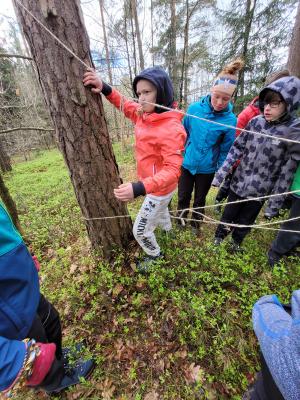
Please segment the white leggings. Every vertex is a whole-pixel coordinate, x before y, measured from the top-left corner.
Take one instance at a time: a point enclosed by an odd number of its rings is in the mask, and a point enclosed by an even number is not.
[[[160,253],[160,248],[156,240],[154,233],[155,227],[160,226],[164,231],[169,231],[172,227],[168,206],[174,193],[174,191],[164,196],[155,196],[150,194],[146,196],[144,201],[138,214],[133,227],[133,233],[136,240],[145,252],[147,254],[153,256],[158,256]]]

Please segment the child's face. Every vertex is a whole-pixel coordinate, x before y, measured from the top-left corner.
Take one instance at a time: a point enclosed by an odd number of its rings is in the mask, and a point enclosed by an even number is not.
[[[153,105],[145,103],[144,102],[156,103],[157,91],[156,87],[149,81],[147,80],[142,79],[137,82],[136,91],[138,98],[144,112],[149,113],[150,113],[154,112],[155,108]]]
[[[270,101],[268,104],[267,101],[264,105],[264,115],[265,119],[269,122],[278,120],[285,112],[286,111],[286,107],[284,102],[280,100],[276,100],[278,101]]]
[[[232,97],[224,93],[220,92],[216,90],[212,90],[211,93],[211,104],[215,111],[221,111],[227,107]]]

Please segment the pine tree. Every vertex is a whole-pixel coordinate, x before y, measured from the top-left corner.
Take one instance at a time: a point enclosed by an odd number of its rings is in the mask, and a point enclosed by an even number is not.
[[[290,17],[291,12],[295,6],[295,0],[269,0],[265,2],[261,2],[258,0],[231,0],[230,10],[219,10],[218,17],[224,24],[227,33],[223,41],[220,54],[216,54],[214,58],[214,64],[217,65],[217,69],[221,69],[223,65],[237,56],[242,56],[245,61],[245,68],[240,74],[238,90],[237,94],[238,102],[242,104],[248,102],[259,90],[263,84],[265,77],[274,70],[282,66],[284,50],[287,46],[291,31],[288,21]]]

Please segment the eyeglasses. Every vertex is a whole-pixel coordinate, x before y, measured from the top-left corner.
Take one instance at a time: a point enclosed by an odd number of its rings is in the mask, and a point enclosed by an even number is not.
[[[276,101],[268,102],[262,101],[261,104],[264,109],[267,105],[271,106],[269,107],[275,109],[279,107],[280,103],[282,103],[282,101]]]

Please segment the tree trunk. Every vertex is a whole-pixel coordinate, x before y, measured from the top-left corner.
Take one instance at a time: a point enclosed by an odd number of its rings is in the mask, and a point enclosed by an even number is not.
[[[243,43],[242,56],[245,62],[245,68],[244,68],[240,71],[239,76],[238,83],[239,93],[241,97],[243,97],[245,93],[245,69],[248,65],[247,64],[247,56],[249,40],[251,28],[253,20],[256,3],[257,0],[247,0],[246,6],[245,23],[245,29]],[[237,90],[235,93],[235,100],[237,96]]]
[[[131,87],[132,87],[133,83],[132,70],[130,59],[129,47],[128,43],[127,28],[127,16],[126,7],[124,4],[124,36],[126,48],[126,53],[128,65],[129,75]]]
[[[3,202],[9,213],[15,226],[21,234],[23,234],[20,223],[17,210],[16,205],[13,199],[10,194],[8,189],[5,184],[3,178],[0,173],[0,196],[3,201]]]
[[[287,67],[291,74],[296,76],[300,78],[300,50],[299,52],[300,46],[300,0],[298,3],[298,8],[294,26],[293,30],[292,37],[290,44],[288,60]]]
[[[174,87],[175,94],[175,98],[178,98],[179,91],[178,88],[177,67],[176,56],[176,2],[175,0],[171,0],[170,4],[171,18],[170,36],[169,49],[169,71],[170,77],[173,83]]]
[[[112,79],[112,73],[110,60],[110,56],[108,46],[106,31],[105,24],[103,6],[103,0],[99,0],[100,11],[101,15],[101,20],[102,28],[104,43],[105,50],[106,62],[108,70],[109,82],[111,85],[113,84]]]
[[[184,28],[184,45],[182,51],[182,56],[181,73],[179,89],[179,105],[182,107],[187,105],[185,103],[184,105],[183,94],[185,88],[185,92],[187,91],[187,83],[184,78],[188,75],[184,72],[187,70],[188,46],[189,32],[189,21],[190,17],[189,12],[189,0],[186,0],[186,20]],[[185,94],[185,98],[187,94],[185,93]]]
[[[8,172],[12,170],[11,162],[10,158],[6,152],[3,147],[3,145],[0,140],[0,168],[2,172]]]
[[[129,1],[129,12],[131,29],[132,43],[133,52],[134,62],[134,74],[136,77],[137,73],[137,58],[136,53],[135,38],[135,34],[133,22],[133,13],[131,1]]]
[[[113,85],[113,81],[111,65],[110,60],[110,53],[109,51],[107,38],[105,25],[104,14],[103,8],[104,8],[103,4],[103,0],[99,0],[100,11],[101,15],[101,19],[103,34],[105,50],[106,60],[108,71],[109,81],[110,85]],[[117,133],[116,136],[117,136],[117,140],[120,140],[120,134],[118,120],[117,115],[117,111],[114,107],[113,110],[113,118],[115,126],[114,126]]]
[[[144,70],[144,58],[143,54],[142,43],[139,25],[137,10],[137,7],[136,0],[131,0],[132,15],[135,23],[135,28],[138,45],[139,56],[140,66],[140,70]]]
[[[121,183],[118,169],[109,137],[102,104],[101,96],[93,94],[83,86],[82,81],[84,66],[52,38],[19,4],[15,3],[17,14],[37,67],[39,79],[54,125],[59,145],[68,168],[76,196],[82,212],[90,240],[94,248],[103,251],[104,257],[109,257],[113,248],[125,247],[128,243],[131,236],[131,221],[127,218],[119,218],[91,220],[91,218],[112,217],[128,213],[124,204],[116,200],[112,191]],[[65,0],[61,2],[49,0],[22,0],[22,4],[37,18],[87,64],[92,65],[89,48],[89,43],[81,12],[79,0]]]
[[[152,61],[152,66],[156,65],[155,64],[155,55],[153,50],[154,46],[154,37],[153,20],[153,0],[151,0],[151,31],[151,45]]]

